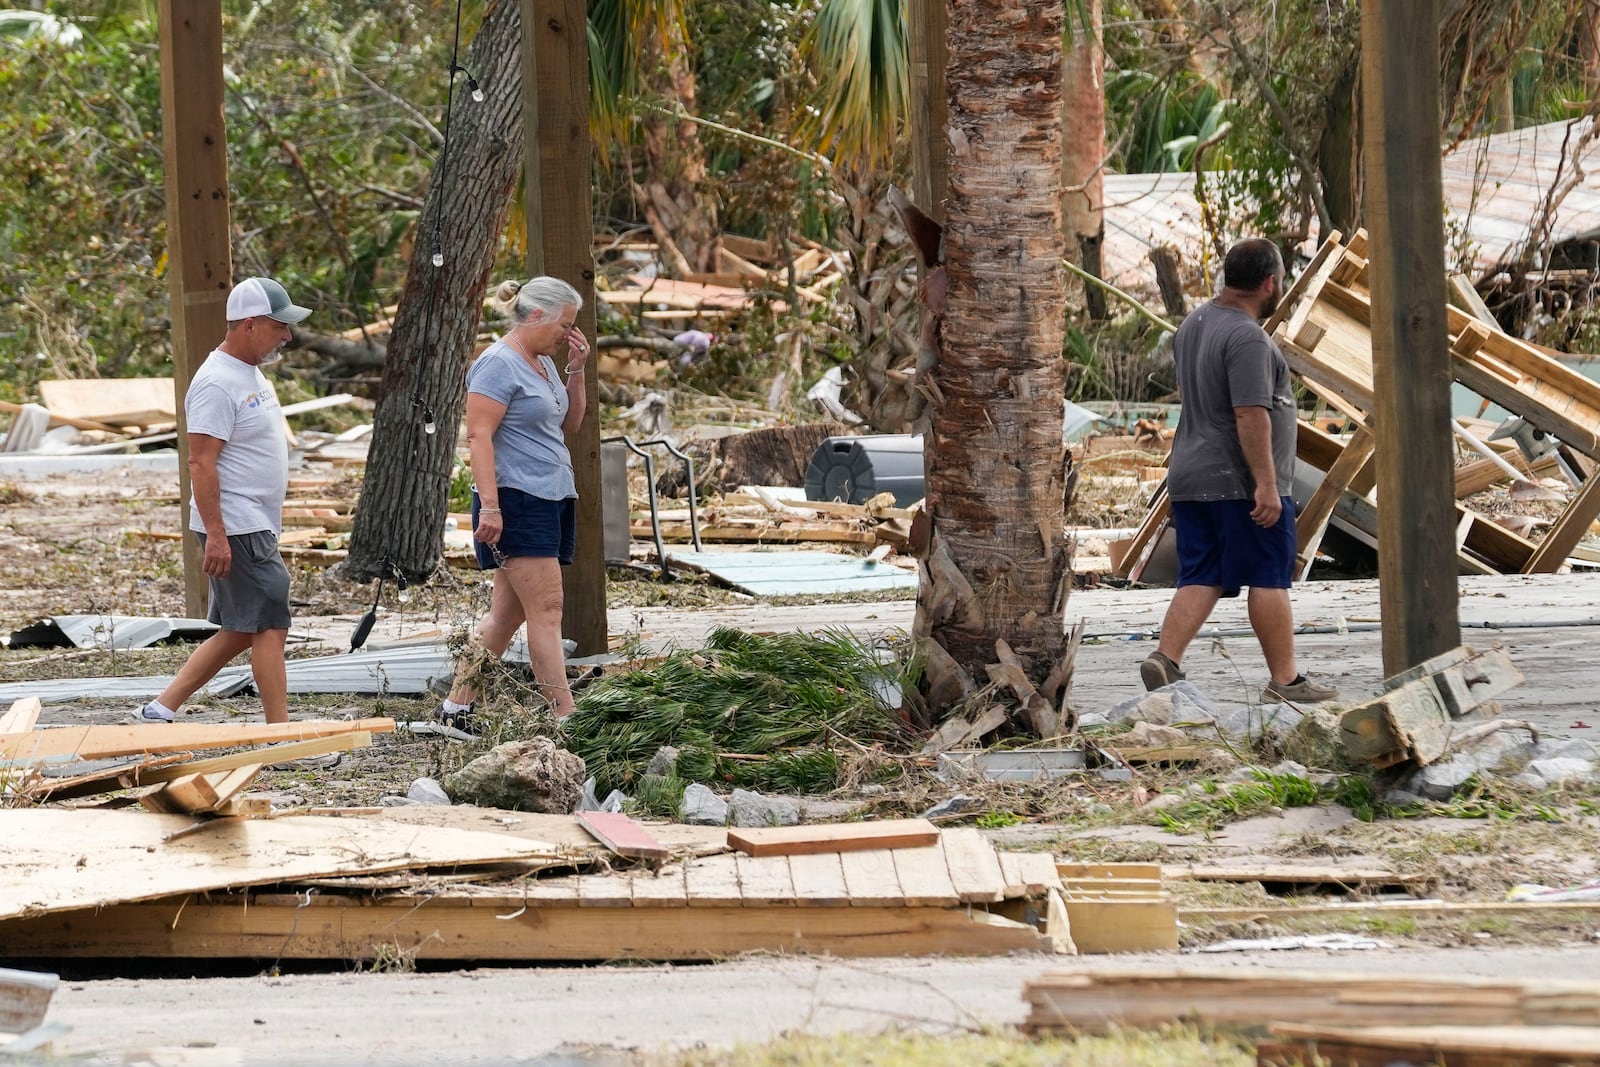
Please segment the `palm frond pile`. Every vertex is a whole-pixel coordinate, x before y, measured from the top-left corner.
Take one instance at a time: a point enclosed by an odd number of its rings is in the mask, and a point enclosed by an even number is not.
[[[581,692],[568,727],[569,747],[585,760],[601,795],[612,788],[636,795],[649,808],[672,806],[686,784],[698,781],[719,789],[735,787],[789,793],[823,792],[837,785],[843,752],[880,744],[902,749],[910,735],[893,696],[914,686],[915,659],[881,662],[878,650],[845,631],[760,636],[720,627],[699,650],[675,652],[650,667],[607,676]],[[646,775],[647,764],[663,745],[679,750],[674,773],[669,779]]]

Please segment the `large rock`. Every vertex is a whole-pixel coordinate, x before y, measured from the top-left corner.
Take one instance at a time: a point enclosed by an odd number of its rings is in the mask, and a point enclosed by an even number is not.
[[[1416,794],[1431,800],[1441,801],[1450,799],[1461,786],[1482,770],[1478,762],[1469,756],[1458,754],[1447,759],[1421,768],[1397,788]]]
[[[684,823],[691,825],[723,826],[727,824],[729,809],[728,803],[702,783],[693,783],[685,788],[680,809],[680,815]]]
[[[450,798],[458,803],[550,814],[572,814],[581,796],[586,769],[582,758],[558,746],[546,736],[501,744],[444,779],[443,786]]]
[[[798,825],[800,820],[799,807],[791,801],[781,798],[766,797],[758,793],[735,788],[729,803],[729,825],[748,828]]]
[[[1158,725],[1201,723],[1213,723],[1220,713],[1210,699],[1192,683],[1185,680],[1162,687],[1115,706],[1105,713],[1106,720],[1112,722],[1147,722]]]
[[[1576,781],[1580,782],[1594,779],[1596,772],[1596,764],[1587,760],[1570,758],[1551,758],[1534,760],[1528,763],[1524,773],[1536,776],[1551,786]]]

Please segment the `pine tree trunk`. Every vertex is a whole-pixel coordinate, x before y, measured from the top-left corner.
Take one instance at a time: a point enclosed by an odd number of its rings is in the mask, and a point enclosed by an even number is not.
[[[922,557],[916,631],[928,656],[928,694],[936,712],[958,702],[997,676],[1024,706],[1017,725],[1046,736],[1063,725],[1056,711],[1070,654],[1062,625],[1071,574],[1064,536],[1065,452],[1062,440],[1064,293],[1060,184],[1062,169],[1062,6],[1026,0],[951,0],[948,74],[950,109],[949,191],[943,249],[948,286],[925,446],[927,513],[912,541]]]
[[[458,83],[447,150],[435,165],[387,353],[367,466],[344,573],[358,582],[400,571],[413,581],[428,577],[439,563],[458,430],[464,413],[464,382],[480,321],[482,299],[523,161],[519,0],[493,0],[466,59],[487,98],[476,104]],[[444,266],[433,266],[435,222]],[[431,413],[436,433],[425,433],[426,414]]]

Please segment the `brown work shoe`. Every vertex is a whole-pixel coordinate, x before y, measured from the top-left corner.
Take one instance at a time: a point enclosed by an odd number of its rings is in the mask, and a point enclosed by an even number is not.
[[[1141,663],[1140,670],[1141,680],[1147,690],[1154,690],[1187,678],[1175,663],[1158,650],[1153,652]]]
[[[1325,702],[1337,699],[1340,693],[1336,687],[1319,683],[1304,675],[1298,683],[1282,683],[1272,680],[1262,689],[1261,698],[1263,702],[1305,704]]]

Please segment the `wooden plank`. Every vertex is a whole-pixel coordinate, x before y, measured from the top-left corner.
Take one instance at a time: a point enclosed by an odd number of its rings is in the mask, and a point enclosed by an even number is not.
[[[1015,852],[997,851],[997,856],[1006,885],[1006,897],[1041,898],[1049,889],[1061,889],[1061,882],[1056,871],[1054,857],[1049,852]]]
[[[786,543],[809,542],[843,543],[869,545],[877,543],[878,536],[875,532],[812,524],[794,525],[768,525],[749,527],[722,525],[702,525],[699,530],[701,541],[735,543]],[[692,531],[688,523],[661,523],[660,533],[664,541],[691,541]],[[630,536],[641,538],[651,536],[650,525],[645,524],[630,524]]]
[[[940,839],[953,885],[962,903],[988,903],[999,902],[1005,898],[1005,880],[995,851],[975,828],[954,828],[943,832]]]
[[[37,384],[43,406],[63,416],[109,424],[120,427],[175,421],[177,408],[174,378],[148,378],[43,379]]]
[[[910,906],[928,906],[951,907],[961,902],[950,875],[943,850],[934,844],[926,847],[895,849],[890,853],[906,904]]]
[[[902,819],[867,822],[742,829],[729,829],[728,846],[754,856],[789,855],[917,847],[935,845],[941,836],[938,827],[925,819]]]
[[[688,902],[685,868],[683,864],[670,864],[662,867],[657,872],[633,871],[630,882],[634,907],[686,907]]]
[[[405,946],[420,961],[708,961],[754,952],[826,955],[844,958],[1004,954],[1049,951],[1049,940],[1034,927],[975,909],[880,907],[824,908],[634,907],[623,916],[613,909],[540,905],[530,894],[456,896],[453,887],[428,896],[399,895],[375,900],[331,894],[234,895],[211,898],[170,897],[160,901],[8,921],[0,925],[0,940],[18,957],[98,959],[179,958],[318,960],[372,960],[384,947]]]
[[[0,718],[0,735],[25,733],[33,730],[42,711],[42,703],[39,697],[24,697],[14,702],[4,716]]]
[[[264,758],[276,762],[286,762],[350,749],[370,747],[372,734],[366,730],[349,733],[333,734],[304,741],[276,743],[269,751],[252,748],[222,756],[186,762],[188,753],[178,753],[150,759],[141,763],[71,778],[40,780],[28,791],[31,799],[71,799],[119,789],[170,781],[190,773],[209,774],[262,763]]]
[[[1397,1024],[1559,1025],[1600,1023],[1600,984],[1589,982],[1520,981],[1383,973],[1317,972],[1258,967],[1132,967],[1051,972],[1024,987],[1030,1010],[1025,1029],[1034,1034],[1067,1028],[1092,1034],[1113,1027],[1151,1027],[1185,1020],[1205,1027],[1258,1029],[1277,1019],[1294,1019],[1297,1023],[1334,1025]],[[1080,937],[1074,917],[1074,938]]]
[[[620,856],[659,861],[669,857],[670,851],[630,817],[620,812],[578,812],[577,816],[579,823],[600,842]]]
[[[788,857],[783,855],[762,856],[738,855],[734,857],[744,907],[759,907],[796,904],[795,886],[790,871]]]
[[[158,813],[197,813],[215,809],[219,799],[211,784],[203,775],[189,774],[153,788],[139,798],[140,805],[150,811]]]
[[[740,907],[743,903],[735,857],[731,853],[700,858],[687,864],[685,868],[688,906],[692,908],[707,907]]]
[[[1187,923],[1207,921],[1228,922],[1246,920],[1268,922],[1285,919],[1339,915],[1367,917],[1370,913],[1391,911],[1414,916],[1440,916],[1502,914],[1548,919],[1555,914],[1572,913],[1573,917],[1600,912],[1600,901],[1557,902],[1431,901],[1397,901],[1291,906],[1235,907],[1196,907],[1183,909],[1179,916]]]
[[[788,857],[791,875],[794,885],[796,903],[802,906],[849,906],[850,899],[844,876],[842,862],[838,853],[794,854]]]
[[[1056,869],[1058,876],[1064,884],[1086,879],[1111,881],[1124,880],[1144,882],[1151,881],[1160,882],[1166,869],[1161,863],[1104,863],[1098,864],[1075,862],[1057,862]]]
[[[51,428],[62,425],[71,426],[78,429],[91,430],[119,435],[124,433],[121,427],[94,421],[60,416],[52,414],[48,424]],[[21,414],[25,406],[5,401],[0,401],[0,412],[12,414]]]
[[[1159,541],[1161,533],[1170,519],[1171,510],[1164,481],[1156,490],[1150,507],[1124,552],[1119,566],[1113,567],[1113,573],[1120,577],[1129,577],[1142,571],[1150,552]]]
[[[893,856],[889,850],[845,852],[839,855],[852,907],[905,905],[905,897],[894,864]]]
[[[59,976],[49,973],[0,968],[0,1034],[20,1034],[42,1024],[50,1001],[59,984]]]
[[[584,875],[577,878],[579,907],[587,908],[631,908],[633,904],[632,878],[624,874],[609,873]]]
[[[1306,578],[1335,507],[1345,492],[1372,460],[1376,444],[1374,435],[1366,429],[1360,429],[1353,434],[1296,520],[1297,552],[1296,575],[1301,581]]]
[[[394,721],[388,717],[345,721],[304,720],[276,724],[260,723],[231,725],[169,724],[161,726],[142,724],[70,727],[43,729],[0,739],[0,759],[41,760],[55,755],[91,759],[294,741],[358,732],[387,733],[394,731]]]
[[[1523,569],[1525,573],[1555,573],[1566,565],[1568,557],[1587,533],[1591,524],[1600,514],[1600,477],[1591,476],[1561,513],[1560,517],[1547,533]]]
[[[1354,1028],[1275,1023],[1269,1028],[1277,1039],[1257,1045],[1257,1064],[1276,1066],[1308,1062],[1338,1064],[1342,1067],[1389,1067],[1393,1064],[1423,1062],[1451,1067],[1600,1067],[1600,1032],[1589,1026],[1550,1027],[1457,1025],[1453,1026],[1365,1026]]]
[[[1247,883],[1254,882],[1267,886],[1298,889],[1321,887],[1337,892],[1359,889],[1373,891],[1389,888],[1428,889],[1438,885],[1437,874],[1407,874],[1379,868],[1337,865],[1253,864],[1246,866],[1191,865],[1166,866],[1163,870],[1166,877],[1176,880]]]
[[[305,816],[237,822],[224,833],[199,835],[168,846],[163,837],[190,824],[188,817],[117,811],[40,808],[12,810],[0,814],[6,832],[0,835],[0,867],[9,873],[0,883],[0,919],[26,914],[95,907],[185,893],[311,878],[440,866],[465,866],[526,861],[540,866],[558,861],[553,849],[540,842],[464,830],[442,830],[375,819],[333,819]]]
[[[1081,954],[1104,954],[1177,951],[1178,946],[1178,918],[1175,905],[1169,900],[1139,900],[1085,899],[1071,892],[1064,894],[1064,903],[1076,947]]]

